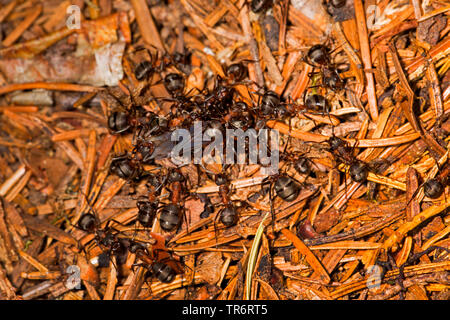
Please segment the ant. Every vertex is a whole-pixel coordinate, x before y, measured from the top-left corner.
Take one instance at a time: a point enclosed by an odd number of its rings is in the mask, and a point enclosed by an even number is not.
[[[330,109],[329,108],[328,102],[325,97],[319,94],[313,94],[306,97],[306,94],[304,103],[308,110],[313,110],[315,111],[322,110],[322,114],[329,114]]]
[[[108,115],[108,119],[107,121],[109,130],[111,133],[116,135],[128,132],[132,128],[142,128],[149,129],[153,128],[158,121],[158,116],[152,112],[148,112],[140,106],[135,106],[130,110],[125,111],[123,110],[115,111]]]
[[[154,257],[153,254],[155,250],[153,250],[151,255],[145,246],[139,243],[135,242],[130,242],[128,249],[130,252],[135,254],[138,259],[142,261],[141,263],[134,264],[133,267],[142,266],[153,276],[163,283],[168,283],[172,282],[175,277],[177,273],[183,273],[181,269],[177,264],[176,260],[167,258],[163,259],[158,259],[158,257]]]
[[[132,151],[133,157],[142,162],[143,163],[150,163],[152,159],[153,152],[155,148],[154,144],[151,140],[151,137],[154,136],[160,135],[168,130],[168,123],[167,119],[160,117],[153,113],[149,113],[148,118],[147,124],[145,126],[141,126],[135,131],[133,136],[132,143],[134,147]]]
[[[207,218],[215,211],[215,207],[211,202],[208,196],[205,194],[199,193],[201,194],[197,194],[198,198],[204,203],[204,209],[202,213],[200,214],[200,218],[203,219]]]
[[[168,73],[164,78],[163,83],[168,92],[174,97],[178,97],[181,96],[185,88],[185,80],[183,76],[181,74],[177,73]]]
[[[272,118],[282,118],[286,116],[290,115],[291,112],[285,107],[291,104],[283,102],[280,96],[276,92],[269,90],[267,90],[262,93],[254,92],[259,95],[258,101],[256,106],[256,112],[259,118],[265,119]]]
[[[185,179],[183,175],[177,170],[171,170],[168,175],[167,180],[171,185],[171,203],[167,205],[163,206],[160,214],[159,221],[161,227],[164,231],[168,232],[172,231],[180,226],[182,221],[182,216],[186,217],[182,208],[179,203],[181,199],[182,183]]]
[[[353,154],[356,144],[352,149],[346,141],[339,138],[333,135],[328,141],[329,146],[332,153],[337,159],[337,160],[342,162],[349,166],[348,171],[351,178],[354,182],[363,183],[367,180],[369,172],[369,165],[362,161],[357,159]]]
[[[320,73],[322,74],[322,86],[330,89],[334,91],[338,91],[345,88],[345,81],[341,77],[339,73],[342,71],[339,66],[336,65],[331,62],[330,49],[322,44],[318,44],[311,47],[308,51],[306,57],[306,62],[312,66],[321,69]],[[315,73],[311,72],[309,75],[310,79]]]
[[[80,218],[77,224],[77,228],[85,232],[89,233],[94,234],[94,240],[104,253],[107,252],[108,256],[114,255],[120,258],[127,251],[122,240],[118,236],[119,231],[112,227],[110,227],[110,223],[113,221],[119,224],[119,222],[113,220],[109,220],[104,228],[101,228],[101,224],[94,213],[95,212],[88,202],[88,204],[92,213],[84,213]],[[107,250],[102,250],[105,248]],[[115,231],[116,233],[112,232]]]
[[[431,199],[437,199],[441,197],[445,190],[445,187],[449,185],[450,180],[449,175],[450,168],[450,164],[447,162],[442,169],[438,175],[434,178],[429,179],[419,186],[411,197],[408,202],[407,205],[411,202],[419,191],[422,186],[425,196]]]
[[[226,113],[230,108],[233,104],[233,99],[235,94],[235,90],[233,86],[226,83],[226,81],[219,76],[216,76],[213,90],[205,95],[202,105],[202,107],[206,114],[204,116],[208,117],[211,116],[216,118],[220,117]]]
[[[438,176],[425,182],[423,186],[425,195],[430,198],[432,199],[436,199],[440,197],[444,192],[446,186],[448,186],[450,181],[449,174],[450,169],[450,165],[447,161],[447,163],[445,166],[438,175]]]
[[[227,76],[233,83],[235,82],[239,82],[245,79],[247,75],[247,69],[242,62],[237,62],[239,63],[234,63],[226,67],[226,68],[225,72]]]
[[[230,190],[228,186],[229,182],[227,178],[224,174],[220,174],[215,176],[215,182],[219,187],[219,194],[225,207],[218,213],[218,217],[221,223],[225,225],[226,227],[230,227],[236,224],[238,220],[238,213],[236,209],[232,203],[229,196]]]
[[[184,47],[183,52],[175,52],[171,57],[172,65],[173,65],[184,73],[186,74],[190,74],[191,72],[191,68],[190,59],[192,55],[192,53],[185,48]]]
[[[147,187],[149,189],[149,193],[147,197],[143,197],[139,198],[136,204],[138,211],[137,219],[144,228],[148,228],[152,225],[158,209],[158,205],[157,198],[160,194],[161,190],[163,186],[167,180],[167,177],[160,181],[156,175],[150,175],[148,180]]]
[[[291,152],[288,154],[286,151],[290,140],[289,136],[284,150],[282,154],[281,153],[281,158],[282,160],[286,160],[290,163],[293,164],[295,171],[304,176],[307,178],[314,174],[315,174],[312,169],[312,165],[313,165],[317,167],[313,161],[309,158],[305,156],[305,153]]]
[[[149,54],[149,58],[141,61],[135,66],[133,71],[134,75],[139,82],[145,79],[149,79],[151,76],[164,70],[165,66],[164,62],[159,55],[159,50],[155,47],[151,46],[155,49],[155,53],[153,55],[152,51],[144,47],[139,47],[134,50],[134,54],[141,51],[145,51]]]

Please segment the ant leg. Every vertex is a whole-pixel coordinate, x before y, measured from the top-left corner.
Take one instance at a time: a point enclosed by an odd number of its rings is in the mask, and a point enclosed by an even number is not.
[[[271,214],[271,218],[272,231],[275,232],[275,214],[273,206],[272,191],[272,189],[274,185],[275,184],[271,183],[269,189],[269,198]]]
[[[217,249],[218,236],[216,224],[217,220],[220,216],[221,212],[225,209],[222,209],[218,211],[215,216],[213,220],[213,225],[215,236],[216,243],[216,247]]]

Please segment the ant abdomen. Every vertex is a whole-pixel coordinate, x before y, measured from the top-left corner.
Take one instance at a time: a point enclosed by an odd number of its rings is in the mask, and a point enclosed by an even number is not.
[[[95,216],[89,213],[87,213],[82,215],[78,222],[78,225],[80,229],[86,232],[94,232],[96,225],[96,221]]]
[[[236,224],[238,220],[238,214],[234,206],[230,205],[232,206],[228,206],[221,211],[220,216],[220,220],[226,227],[230,227]]]
[[[181,222],[181,209],[179,205],[175,204],[169,204],[163,208],[161,212],[159,220],[161,228],[165,231],[168,232],[172,231],[177,227],[178,227]]]
[[[131,128],[130,121],[128,114],[125,112],[118,111],[111,113],[108,117],[108,126],[110,130],[113,134],[119,134],[124,132],[130,129]]]
[[[168,283],[172,282],[176,275],[175,271],[168,265],[162,262],[156,262],[152,264],[151,269],[153,274],[159,281],[164,283]]]
[[[274,185],[274,188],[277,195],[285,201],[290,202],[294,200],[298,197],[300,191],[300,187],[293,179],[288,176],[280,176],[276,181]]]
[[[156,214],[156,211],[155,204],[149,201],[142,201],[142,200],[137,202],[137,206],[139,210],[138,212],[137,219],[141,224],[144,227],[150,227]]]
[[[310,160],[304,157],[300,157],[296,162],[294,166],[296,170],[300,173],[305,175],[309,175],[311,171],[311,169]]]
[[[177,73],[169,73],[164,79],[164,85],[168,92],[174,96],[180,95],[183,92],[185,85],[183,76]]]
[[[143,61],[137,65],[134,71],[135,76],[137,80],[141,81],[142,80],[152,73],[153,69],[153,66],[151,62],[147,60],[145,60]]]
[[[424,187],[424,192],[427,197],[432,199],[436,199],[440,197],[444,191],[444,187],[442,183],[436,179],[431,179],[424,183],[423,189]]]
[[[357,161],[351,165],[350,164],[349,173],[353,181],[361,183],[366,181],[368,177],[369,171],[368,167],[367,166],[364,162],[360,161]]]

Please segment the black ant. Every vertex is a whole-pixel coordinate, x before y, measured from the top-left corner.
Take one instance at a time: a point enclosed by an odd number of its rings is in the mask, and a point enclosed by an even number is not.
[[[283,102],[281,98],[275,91],[267,90],[262,93],[254,92],[259,95],[258,101],[256,106],[256,112],[259,118],[265,119],[272,118],[282,118],[291,114],[287,107],[291,104]]]
[[[206,114],[204,116],[216,118],[220,117],[226,113],[227,113],[230,108],[233,104],[233,100],[235,93],[234,87],[226,83],[220,76],[216,76],[214,87],[212,92],[206,94],[203,101],[202,106],[203,109]]]
[[[147,129],[155,127],[155,122],[158,118],[156,114],[146,111],[142,107],[138,106],[134,106],[131,110],[124,111],[124,110],[115,111],[108,115],[108,128],[112,134],[119,134],[128,132],[131,128],[143,128]]]
[[[192,65],[191,65],[190,61],[192,54],[193,53],[188,50],[189,49],[183,48],[183,52],[177,52],[173,53],[172,58],[173,63],[176,68],[181,71],[185,74],[190,74],[191,72]]]
[[[226,68],[225,72],[228,78],[233,82],[239,82],[245,79],[247,75],[247,69],[242,62],[237,62],[239,63],[234,63],[226,67]]]
[[[329,114],[329,107],[328,102],[325,97],[319,94],[311,94],[313,95],[308,95],[305,100],[304,103],[308,110],[317,111],[321,110],[323,115],[324,114]]]
[[[299,154],[296,152],[292,152],[288,154],[284,152],[283,153],[281,158],[290,162],[293,166],[295,170],[295,171],[304,176],[305,176],[305,179],[313,175],[314,173],[312,169],[312,166],[316,166],[314,162],[303,154]]]
[[[152,159],[153,152],[155,148],[154,143],[150,140],[154,136],[160,135],[168,130],[168,123],[167,119],[160,117],[153,113],[149,113],[148,120],[145,126],[141,126],[137,128],[133,135],[132,143],[134,147],[132,153],[135,158],[143,163],[151,163]]]
[[[424,182],[421,186],[419,186],[411,197],[408,202],[407,205],[411,202],[422,187],[424,192],[425,196],[431,199],[437,199],[441,197],[445,190],[446,186],[448,186],[450,181],[449,174],[450,168],[450,164],[447,162],[436,177],[428,180]]]
[[[183,76],[181,74],[177,73],[170,73],[165,76],[163,81],[164,85],[167,90],[173,97],[177,97],[182,95],[185,88],[185,80]]]
[[[432,199],[436,199],[440,197],[443,193],[445,189],[445,187],[449,185],[450,180],[449,176],[450,170],[450,165],[448,162],[443,169],[441,171],[436,177],[425,182],[423,186],[424,190],[424,194],[428,197]]]
[[[155,54],[152,54],[152,51],[144,47],[139,47],[134,50],[134,54],[140,51],[146,51],[149,55],[149,59],[143,60],[136,65],[133,71],[134,75],[139,82],[145,79],[149,79],[153,74],[159,73],[163,70],[165,65],[161,60],[159,56],[159,51],[155,46],[154,48],[156,52]]]
[[[204,219],[209,217],[215,210],[215,207],[211,202],[209,198],[206,194],[197,194],[198,198],[204,203],[204,209],[200,215],[200,218]]]
[[[301,188],[297,181],[290,177],[290,176],[283,174],[280,175],[276,177],[275,178],[274,189],[276,193],[277,197],[278,196],[282,199],[287,202],[291,202],[295,200],[298,196],[300,192]]]

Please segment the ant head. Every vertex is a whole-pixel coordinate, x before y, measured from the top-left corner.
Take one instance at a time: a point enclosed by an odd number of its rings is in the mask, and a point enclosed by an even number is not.
[[[367,166],[364,162],[360,161],[356,161],[351,166],[350,164],[349,173],[353,181],[357,182],[362,183],[366,181],[369,173],[369,170]]]
[[[344,145],[345,145],[345,141],[337,137],[333,135],[328,141],[329,146],[330,144],[330,149],[333,151],[338,149],[340,147]]]
[[[184,181],[184,176],[176,169],[174,169],[169,171],[168,176],[167,178],[169,183],[177,182],[181,182]]]
[[[326,65],[329,61],[329,50],[326,46],[321,44],[318,44],[313,46],[308,50],[307,55],[308,60],[310,61],[312,65],[317,65],[321,66]]]
[[[215,183],[220,186],[220,185],[224,185],[228,183],[228,180],[225,174],[221,173],[222,174],[217,174],[215,177]]]

